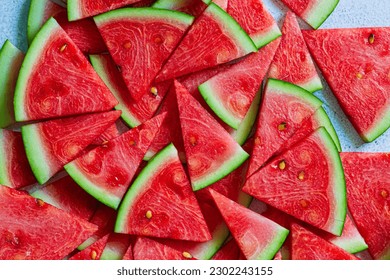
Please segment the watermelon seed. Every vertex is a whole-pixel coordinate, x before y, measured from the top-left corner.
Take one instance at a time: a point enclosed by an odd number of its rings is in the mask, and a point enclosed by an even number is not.
[[[129,49],[133,46],[132,45],[130,41],[126,41],[123,45],[123,46],[125,49]]]
[[[256,137],[254,141],[255,146],[256,145],[260,145],[261,143],[260,137]]]
[[[363,78],[363,74],[359,72],[359,73],[356,74],[356,76],[358,79],[362,79]]]
[[[145,215],[145,216],[147,219],[151,219],[152,217],[152,211],[150,210],[148,210]]]
[[[387,190],[383,189],[382,191],[381,189],[381,196],[386,199],[387,198],[389,197],[389,194]]]
[[[308,201],[304,199],[301,199],[300,202],[299,202],[302,208],[307,208],[308,206]]]
[[[121,66],[117,65],[116,66],[118,71],[121,72],[122,72]]]
[[[133,146],[135,145],[135,141],[134,140],[130,140],[129,143],[132,147]]]
[[[279,162],[278,166],[280,170],[284,170],[286,168],[286,164],[284,160],[283,160]]]
[[[156,44],[160,44],[164,41],[163,40],[160,36],[156,36],[154,39],[154,41]]]
[[[371,33],[369,36],[368,40],[370,44],[373,44],[375,40],[375,35]]]
[[[91,254],[91,258],[92,260],[96,260],[97,256],[97,252],[94,250],[92,250]]]
[[[43,200],[39,199],[35,199],[36,202],[38,206],[42,207],[46,204],[45,203]]]
[[[302,181],[304,180],[305,175],[304,171],[301,171],[298,175],[298,179]]]
[[[188,252],[184,251],[182,255],[184,255],[182,256],[188,259],[192,259],[193,258],[191,254]]]
[[[67,44],[65,44],[60,48],[60,52],[64,52],[67,47]]]
[[[280,123],[278,126],[278,130],[280,131],[284,131],[286,128],[287,124],[284,122]]]
[[[155,96],[159,95],[158,94],[158,89],[155,87],[151,87],[150,92]]]
[[[191,145],[194,146],[197,144],[197,140],[195,136],[190,136],[190,139],[189,140]]]

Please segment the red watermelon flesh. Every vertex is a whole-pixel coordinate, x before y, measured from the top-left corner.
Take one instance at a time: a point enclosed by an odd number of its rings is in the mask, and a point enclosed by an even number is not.
[[[133,249],[134,255],[134,260],[178,260],[195,259],[187,252],[184,253],[176,250],[155,240],[145,237],[138,237]]]
[[[133,251],[133,246],[134,245],[130,244],[122,259],[123,260],[134,260]]]
[[[156,77],[157,81],[168,80],[182,76],[234,60],[257,50],[250,38],[241,28],[235,20],[214,3],[210,3],[207,9],[197,19],[191,27],[186,35]]]
[[[233,128],[237,129],[247,114],[250,107],[257,93],[261,88],[262,82],[268,71],[268,69],[280,41],[278,38],[255,53],[250,54],[240,61],[223,71],[217,74],[207,81],[199,86],[199,90],[203,97],[211,108],[222,120]]]
[[[288,6],[291,10],[299,16],[315,29],[319,28],[325,20],[326,20],[336,7],[339,1],[340,0],[325,0],[327,1],[321,0],[281,0],[284,4]]]
[[[276,208],[316,227],[336,235],[340,236],[343,228],[346,214],[346,200],[344,176],[340,158],[337,149],[327,131],[321,127],[306,138],[289,149],[274,159],[265,166],[251,176],[243,187],[243,191],[268,204]]]
[[[88,194],[82,189],[68,176],[66,176],[39,189],[31,193],[30,194],[34,197],[65,211],[81,218],[88,220],[92,217],[96,210],[98,206],[98,202],[93,197]]]
[[[301,226],[297,224],[293,224],[291,228],[291,256],[293,260],[359,260],[354,255],[350,254],[342,249],[318,236]]]
[[[118,101],[119,103],[115,108],[122,111],[121,117],[129,126],[134,127],[139,125],[150,119],[154,115],[169,89],[171,82],[166,82],[155,84],[156,94],[151,93],[143,95],[140,100],[136,101],[132,98],[120,74],[119,69],[109,54],[102,54],[100,55],[96,55],[90,56],[91,62],[95,70],[106,84]]]
[[[140,2],[140,0],[68,0],[67,5],[69,20],[71,21],[93,16],[113,10],[135,3]]]
[[[261,0],[229,0],[227,12],[235,19],[248,34],[251,38],[255,44],[257,48],[259,48],[267,44],[282,35],[281,34],[280,30],[275,20],[266,8]]]
[[[224,244],[222,248],[212,257],[212,260],[239,260],[240,258],[241,252],[239,247],[233,237],[231,240]]]
[[[111,109],[117,104],[116,100],[100,78],[99,77],[83,54],[65,32],[54,19],[49,19],[37,35],[27,53],[20,72],[16,87],[14,104],[16,121],[22,121],[35,120],[93,112],[106,111]]]
[[[86,147],[90,144],[119,118],[121,111],[110,111],[112,112],[97,113],[42,122],[23,126],[22,131],[23,140],[29,162],[35,176],[40,184],[47,182],[52,176],[62,169],[63,166],[80,155]]]
[[[363,140],[370,143],[387,130],[390,124],[390,80],[389,76],[390,66],[390,51],[388,47],[390,43],[390,28],[367,28],[325,29],[314,31],[304,31],[303,34],[310,51],[318,65],[343,110]]]
[[[120,134],[116,124],[113,124],[106,130],[97,138],[92,142],[90,147],[92,148],[104,144],[108,141],[119,136]]]
[[[151,7],[158,8],[174,10],[175,10],[189,14],[195,16],[193,17],[197,17],[203,13],[203,12],[207,7],[206,1],[200,0],[174,0],[176,1],[168,0],[157,0]]]
[[[24,147],[23,142],[22,136],[20,132],[13,131],[0,129],[0,184],[16,189],[28,186],[37,182],[31,170],[26,154]]]
[[[304,121],[310,118],[323,103],[311,94],[301,88],[286,82],[272,79],[269,79],[264,92],[263,99],[259,114],[257,128],[254,137],[254,146],[250,160],[250,164],[247,177],[253,174],[276,152],[287,142],[302,125]]]
[[[107,234],[101,238],[97,241],[89,246],[88,247],[72,256],[69,260],[99,260],[106,245],[108,240],[109,234]]]
[[[193,17],[183,13],[168,10],[151,8],[129,8],[114,11],[95,17],[95,21],[114,61],[120,67],[122,76],[129,91],[134,100],[138,101],[145,95],[151,93],[151,85],[160,68],[177,45],[186,31],[193,21]]]
[[[211,236],[187,177],[183,167],[179,159],[177,151],[174,146],[170,144],[157,154],[148,163],[135,180],[126,194],[119,208],[117,220],[115,227],[115,232],[154,237],[203,242],[211,239]]]
[[[25,259],[48,260],[62,259],[75,249],[78,245],[90,236],[97,230],[96,226],[76,216],[74,216],[32,197],[24,192],[21,192],[4,186],[0,186],[0,208],[2,208],[0,222],[0,259],[5,260]]]
[[[240,205],[226,197],[211,189],[208,189],[223,217],[233,236],[245,257],[250,260],[259,259],[272,259],[284,242],[288,234],[288,230],[268,219]]]
[[[65,165],[65,169],[76,182],[86,191],[100,201],[110,207],[116,209],[121,201],[129,186],[145,154],[159,129],[159,128],[165,117],[165,113],[157,116],[141,125],[102,145],[77,158],[71,162]]]
[[[183,139],[189,173],[192,187],[195,191],[204,188],[221,179],[239,167],[249,156],[241,147],[218,123],[188,92],[178,81],[174,83],[179,111],[181,130],[182,128]]]
[[[108,238],[106,245],[104,248],[100,258],[102,260],[121,260],[125,254],[132,242],[134,237],[126,234],[111,233]]]
[[[349,153],[341,153],[342,160],[346,178],[347,188],[348,207],[357,227],[362,235],[368,246],[368,250],[374,259],[390,259],[390,200],[389,196],[390,190],[390,153],[365,153],[351,152]]]
[[[318,90],[322,89],[322,84],[308,50],[298,23],[295,14],[289,11],[286,15],[285,21],[282,30],[283,36],[281,42],[270,67],[269,77],[280,80],[286,81],[299,86],[310,92],[314,92]]]

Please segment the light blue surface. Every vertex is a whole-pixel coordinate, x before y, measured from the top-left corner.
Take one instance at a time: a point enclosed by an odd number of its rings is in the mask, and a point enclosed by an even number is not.
[[[321,28],[340,27],[382,26],[390,26],[390,0],[340,0],[340,3],[334,12],[323,25]],[[390,152],[390,129],[372,143],[366,144],[361,140],[340,108],[332,93],[324,81],[325,89],[315,94],[325,103],[325,109],[328,113],[335,127],[338,134],[344,151],[370,151],[374,152],[385,151]],[[30,0],[0,0],[0,45],[7,39],[24,51],[27,49],[26,28],[27,17]],[[262,0],[278,21],[281,26],[286,9],[279,0]],[[301,23],[303,28],[307,28],[307,24]]]

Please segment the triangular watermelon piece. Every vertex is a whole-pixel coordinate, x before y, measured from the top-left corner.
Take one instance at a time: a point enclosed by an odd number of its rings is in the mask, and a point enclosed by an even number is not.
[[[291,256],[293,260],[359,260],[355,256],[347,252],[333,244],[323,239],[301,226],[297,224],[293,224],[291,228]]]
[[[90,0],[67,0],[67,4],[68,16],[70,21],[78,20],[84,18],[93,16],[113,10],[130,5],[141,1],[139,0],[106,0],[102,1]]]
[[[73,181],[71,177],[66,176],[45,186],[30,193],[30,195],[45,202],[74,215],[78,216],[86,220],[90,219],[98,208],[98,201],[91,196],[82,189]]]
[[[218,74],[199,86],[199,90],[205,100],[212,110],[226,123],[233,128],[237,129],[247,114],[250,107],[257,93],[261,88],[262,82],[268,71],[268,68],[279,44],[280,40],[278,39],[256,52],[249,55],[226,70]]]
[[[262,1],[263,0],[229,0],[227,12],[235,19],[248,34],[251,38],[255,44],[258,49],[265,45],[282,35],[280,30],[275,20],[266,8]]]
[[[115,228],[115,232],[162,238],[166,238],[204,242],[211,239],[209,231],[187,177],[174,146],[170,144],[153,157],[135,180],[129,190],[126,194],[118,210],[118,215]]]
[[[154,94],[151,92],[148,94],[143,95],[141,99],[137,101],[132,98],[125,84],[117,66],[109,54],[102,54],[100,55],[91,55],[90,58],[92,64],[95,70],[102,79],[118,101],[119,103],[115,108],[118,110],[122,111],[121,118],[131,127],[137,126],[153,117],[169,89],[171,82],[165,82],[156,84]]]
[[[149,95],[151,92],[152,82],[163,64],[179,42],[186,31],[193,21],[193,17],[183,13],[168,10],[152,8],[128,8],[110,12],[94,18],[100,32],[106,43],[112,57],[115,62],[120,68],[125,83],[133,99],[138,101],[145,95]]]
[[[51,177],[61,170],[63,166],[77,157],[81,154],[81,152],[120,117],[120,111],[110,111],[112,112],[97,113],[48,121],[26,125],[21,128],[23,140],[27,155],[32,171],[40,184],[47,182]]]
[[[132,242],[134,237],[126,234],[111,233],[108,238],[107,242],[100,257],[101,260],[121,260],[125,254]]]
[[[78,245],[89,237],[97,230],[96,226],[76,216],[71,215],[27,194],[4,186],[0,186],[0,206],[1,210],[0,225],[0,230],[2,237],[0,240],[0,260],[28,259],[39,260],[49,260],[62,259],[74,250]]]
[[[341,153],[341,158],[345,172],[347,188],[348,207],[357,227],[368,245],[368,250],[374,259],[390,259],[390,229],[389,208],[390,178],[390,153],[367,153],[352,152],[348,153]]]
[[[233,236],[245,257],[250,260],[261,259],[272,259],[282,245],[286,238],[289,231],[270,220],[240,205],[211,189],[208,189]]]
[[[304,31],[303,34],[310,51],[318,65],[343,110],[363,140],[367,142],[373,141],[390,127],[390,93],[389,72],[390,56],[389,52],[384,51],[390,45],[390,27],[383,28],[358,28],[336,29],[325,29],[314,31]]]
[[[101,238],[97,241],[81,251],[72,256],[69,260],[99,260],[106,245],[109,237],[109,234],[108,234]]]
[[[208,186],[224,177],[240,166],[249,156],[242,148],[218,123],[188,92],[178,81],[174,83],[179,112],[184,145],[189,173],[193,190],[199,190]]]
[[[307,0],[303,1],[291,0],[280,0],[290,9],[308,23],[308,24],[315,29],[319,28],[334,10],[338,4],[339,0],[328,0],[324,1],[318,0]]]
[[[143,124],[100,146],[77,158],[71,162],[65,165],[65,169],[72,178],[86,191],[100,201],[110,207],[117,209],[118,206],[127,190],[145,154],[158,131],[160,126],[166,115],[159,115]]]
[[[29,164],[24,147],[23,142],[22,136],[20,132],[13,131],[0,129],[0,184],[16,189],[28,186],[37,182],[32,171]]]
[[[234,60],[247,54],[256,51],[257,49],[250,38],[233,18],[214,3],[210,3],[208,7],[203,13],[194,23],[191,27],[188,32],[162,69],[156,78],[157,81],[167,80],[179,77],[190,73],[195,72]]]
[[[135,260],[186,260],[190,259],[195,260],[188,252],[181,252],[174,249],[155,240],[145,237],[138,237],[134,245],[133,251]]]
[[[15,123],[14,108],[13,104],[15,87],[19,71],[22,64],[25,55],[8,40],[7,39],[0,50],[0,117],[0,128],[4,128],[9,126]]]
[[[108,111],[118,103],[109,90],[93,69],[89,62],[71,39],[54,19],[49,19],[36,36],[27,53],[21,68],[15,91],[14,109],[16,121],[26,121],[58,117],[93,112]]]
[[[174,0],[176,1],[168,0],[157,0],[151,7],[163,9],[175,10],[189,14],[195,17],[197,17],[203,13],[203,12],[207,7],[211,0]]]
[[[298,143],[271,161],[265,166],[251,176],[244,185],[243,190],[258,199],[274,207],[316,227],[336,235],[340,236],[343,228],[346,214],[346,196],[344,175],[338,151],[333,141],[325,129],[321,127],[301,142]]]
[[[263,99],[259,114],[257,128],[254,137],[254,145],[247,177],[251,176],[255,172],[276,152],[288,141],[300,127],[304,121],[310,118],[322,104],[320,100],[310,93],[299,87],[289,83],[273,79],[269,79],[264,92]]]
[[[285,81],[299,86],[312,93],[323,88],[319,77],[305,42],[295,15],[289,11],[286,16],[282,30],[283,36],[281,42],[270,67],[269,78],[272,78]]]

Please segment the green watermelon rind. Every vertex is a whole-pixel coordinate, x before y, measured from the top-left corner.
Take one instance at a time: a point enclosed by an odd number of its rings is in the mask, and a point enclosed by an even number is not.
[[[353,254],[366,250],[368,247],[364,240],[360,235],[359,237],[348,239],[350,240],[345,240],[341,242],[340,242],[336,239],[331,241],[331,242],[339,247],[352,254]]]
[[[4,136],[3,131],[4,130],[0,129],[0,185],[3,185],[11,187],[11,182],[9,177],[8,168],[7,169],[8,165],[7,152],[6,150],[7,148],[4,142]]]
[[[124,19],[125,20],[131,20],[132,18],[143,19],[154,19],[164,21],[169,21],[176,24],[183,24],[188,26],[193,23],[194,17],[190,15],[181,12],[170,10],[153,8],[149,7],[143,7],[139,8],[124,8],[108,12],[94,17],[95,22],[98,27],[103,24],[116,20]]]
[[[383,110],[384,111],[383,115],[380,119],[380,120],[373,124],[370,129],[362,133],[360,133],[361,138],[366,142],[369,143],[374,141],[386,131],[389,129],[390,125],[390,102],[388,106],[388,107]]]
[[[338,137],[337,133],[329,117],[323,107],[321,107],[315,112],[314,116],[318,119],[322,126],[324,126],[331,137],[336,146],[338,151],[341,152],[342,150],[341,144]]]
[[[245,142],[249,136],[251,132],[257,117],[260,107],[261,98],[262,94],[260,89],[254,99],[246,115],[238,127],[237,130],[232,131],[230,134],[237,143],[242,146]]]
[[[286,229],[276,224],[279,228],[276,235],[275,235],[273,239],[268,242],[268,246],[267,246],[263,249],[261,254],[256,257],[257,260],[272,260],[280,249],[284,243],[289,234],[289,230]]]
[[[47,45],[53,35],[57,33],[61,28],[54,18],[50,18],[43,26],[36,36],[32,42],[23,62],[20,70],[18,79],[16,84],[14,100],[15,119],[19,122],[28,120],[27,114],[25,110],[25,98],[28,91],[27,88],[27,84],[29,80],[29,77],[35,65],[39,60],[44,50],[43,46]]]
[[[117,209],[121,201],[121,199],[115,196],[108,192],[103,188],[90,181],[88,178],[77,165],[74,160],[63,167],[67,172],[77,184],[97,200],[111,208]]]
[[[118,209],[118,213],[117,218],[115,225],[114,232],[121,233],[123,232],[123,225],[126,221],[128,211],[131,207],[135,201],[138,195],[142,194],[143,188],[148,181],[155,175],[154,171],[165,162],[169,159],[174,157],[178,157],[178,153],[176,149],[172,143],[171,143],[157,153],[148,163],[145,168],[141,171],[137,177],[133,182],[128,191],[125,195]]]
[[[313,93],[315,92],[323,89],[323,86],[320,78],[317,73],[310,80],[303,84],[298,85],[303,88],[308,91],[308,92]]]
[[[13,78],[19,70],[17,65],[17,61],[20,60],[23,53],[17,48],[7,39],[0,50],[0,69],[1,73],[0,78],[0,128],[4,128],[14,123],[14,119],[13,112],[9,112],[8,104],[12,104],[13,92]]]
[[[310,12],[305,15],[305,20],[309,25],[315,29],[318,29],[333,12],[337,6],[339,2],[339,0],[329,0],[327,1],[317,1],[318,3]]]
[[[127,108],[124,104],[125,104],[121,97],[120,93],[117,91],[115,85],[113,85],[111,80],[106,71],[102,60],[101,55],[90,55],[90,60],[92,65],[94,69],[118,101],[118,105],[116,105],[114,109],[122,111],[121,118],[131,127],[135,127],[141,124],[141,121],[135,116]]]
[[[251,38],[233,18],[219,6],[212,2],[211,2],[205,12],[210,13],[214,18],[223,28],[225,32],[224,33],[228,35],[234,41],[236,45],[242,47],[247,54],[252,52],[256,52],[258,49]]]
[[[70,21],[74,21],[82,18],[83,16],[81,12],[81,6],[79,5],[81,1],[79,0],[67,0],[67,10],[68,20]]]
[[[22,137],[27,157],[32,171],[38,182],[38,183],[43,184],[51,177],[50,167],[46,164],[49,162],[45,153],[44,146],[40,134],[40,132],[37,125],[30,124],[21,127]]]
[[[278,26],[276,22],[275,22],[270,30],[266,33],[255,35],[257,34],[250,35],[251,38],[254,43],[258,49],[259,49],[271,42],[282,36],[282,33]]]

